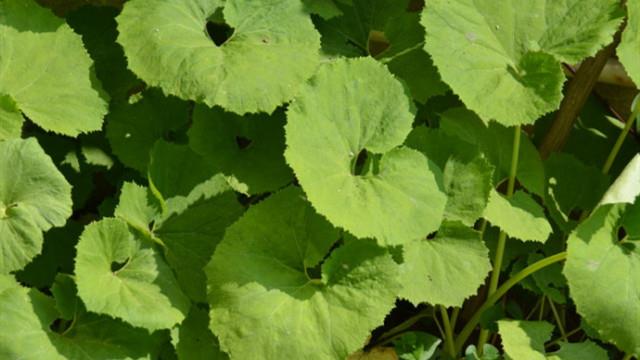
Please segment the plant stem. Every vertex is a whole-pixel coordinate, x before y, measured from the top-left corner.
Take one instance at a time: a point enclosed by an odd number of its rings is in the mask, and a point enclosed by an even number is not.
[[[501,231],[498,238],[497,246],[488,291],[489,298],[497,289],[506,245],[507,234],[503,231]],[[512,196],[514,191],[520,150],[521,128],[519,124],[515,129],[513,143],[510,171],[507,188],[506,197],[508,198]],[[479,355],[482,355],[483,348],[489,336],[489,331],[485,329],[482,329],[479,336],[477,348]]]
[[[427,311],[424,310],[406,320],[388,331],[384,333],[380,336],[380,341],[384,343],[389,339],[394,337],[408,329],[421,319],[433,316]]]
[[[545,159],[553,152],[558,151],[563,147],[580,112],[587,100],[598,80],[599,76],[608,60],[614,53],[620,37],[618,32],[614,38],[614,42],[601,50],[593,57],[587,59],[581,64],[574,77],[568,84],[566,93],[550,128],[547,132],[540,146],[539,150],[542,158]]]
[[[633,354],[626,354],[623,359],[624,360],[631,360],[633,356]]]
[[[548,299],[549,304],[561,334],[561,339],[566,339],[567,335],[567,334],[562,323],[561,319],[552,299]]]
[[[455,307],[452,312],[451,321],[451,326],[453,331],[455,332],[455,330],[459,314],[461,309],[459,308],[461,307]]]
[[[574,335],[582,330],[581,326],[570,331],[563,337],[558,338],[550,342],[545,345],[545,348],[549,348],[554,345],[560,342],[561,341],[566,340],[573,335]]]
[[[546,300],[546,295],[543,295],[542,298],[539,313],[538,317],[538,321],[542,321],[544,314],[544,307]]]
[[[623,131],[619,135],[612,149],[609,154],[607,159],[602,169],[602,174],[607,174],[611,168],[626,138],[636,119],[640,114],[640,96],[636,97],[635,104],[634,108],[629,118],[626,122]]]
[[[446,309],[444,306],[439,306],[440,312],[442,318],[445,336],[445,346],[448,352],[452,359],[456,359],[456,353],[454,345],[454,340],[452,328],[450,319]]]
[[[528,276],[552,264],[565,260],[567,256],[567,252],[561,252],[540,260],[530,265],[513,276],[504,283],[491,295],[487,299],[466,324],[456,339],[455,344],[456,353],[460,351],[474,329],[478,324],[483,313],[485,311],[492,306],[505,294],[514,286]]]

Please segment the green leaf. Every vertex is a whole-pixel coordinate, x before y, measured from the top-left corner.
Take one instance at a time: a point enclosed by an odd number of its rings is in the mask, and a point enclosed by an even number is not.
[[[149,85],[161,87],[165,93],[211,105],[218,105],[230,111],[242,114],[249,112],[271,112],[279,105],[290,100],[300,85],[312,75],[319,61],[319,37],[309,17],[304,11],[302,2],[294,0],[271,0],[257,3],[249,0],[238,0],[231,2],[200,0],[136,0],[127,3],[118,18],[119,43],[123,45],[131,69]],[[233,34],[219,47],[206,35],[207,20],[224,6],[222,13],[225,21],[233,30]]]
[[[627,20],[625,29],[622,34],[621,41],[616,50],[618,57],[624,66],[626,72],[631,78],[637,86],[640,86],[640,62],[638,62],[638,54],[640,54],[640,0],[629,0],[626,2],[627,12]]]
[[[341,56],[353,57],[369,55],[388,65],[391,72],[401,78],[406,84],[415,100],[424,103],[431,97],[445,93],[449,89],[441,80],[428,54],[423,50],[424,36],[424,30],[419,21],[419,13],[408,9],[411,5],[409,0],[355,0],[350,4],[337,4],[337,8],[342,12],[342,16],[334,17],[327,21],[323,20],[316,21],[317,26],[322,35],[322,44],[323,52],[329,56]]]
[[[16,102],[9,95],[0,95],[0,141],[5,139],[18,138],[21,136],[24,119]]]
[[[286,129],[287,145],[285,156],[314,207],[335,225],[342,227],[359,238],[374,237],[382,244],[399,244],[425,236],[438,228],[441,222],[446,200],[437,183],[432,164],[419,152],[400,146],[411,129],[412,117],[408,98],[404,95],[401,85],[380,65],[368,58],[352,60],[340,60],[324,65],[289,107]],[[364,154],[368,159],[358,174],[359,160]],[[365,90],[368,96],[361,96]]]
[[[482,356],[477,354],[477,349],[475,345],[471,344],[465,350],[465,360],[497,360],[501,359],[501,355],[499,350],[491,344],[483,344],[483,351]]]
[[[344,358],[363,346],[370,331],[379,325],[393,306],[399,286],[396,280],[398,270],[390,255],[371,241],[359,240],[348,241],[332,252],[326,260],[322,261],[338,238],[338,231],[312,209],[299,189],[290,187],[253,206],[242,218],[228,229],[206,270],[209,281],[209,301],[211,305],[211,328],[218,337],[222,347],[234,359],[328,359]]]
[[[491,268],[491,263],[489,257],[489,251],[481,240],[479,232],[458,223],[445,223],[434,239],[418,240],[403,245],[403,261],[400,267],[400,279],[404,287],[398,296],[407,299],[416,305],[425,302],[436,305],[453,306],[461,306],[465,299],[475,294],[484,281]]]
[[[448,161],[451,157],[455,157],[459,161],[469,162],[480,155],[479,150],[475,144],[464,140],[457,136],[446,133],[441,129],[429,128],[425,126],[419,125],[412,130],[405,141],[406,145],[423,153],[429,160],[434,162],[439,167],[444,169]]]
[[[498,321],[499,333],[501,337],[504,351],[511,359],[546,360],[544,349],[544,343],[550,339],[553,329],[552,325],[543,321],[524,321],[502,320]]]
[[[151,205],[149,201],[150,195],[147,188],[130,182],[125,182],[122,187],[118,204],[115,210],[115,216],[125,221],[130,226],[144,234],[150,235],[151,231],[149,225],[159,213],[159,209]]]
[[[492,180],[494,167],[489,164],[485,158],[479,157],[467,162],[454,157],[450,157],[445,166],[443,176],[444,190],[448,197],[447,204],[445,208],[444,218],[448,220],[459,221],[468,226],[472,226],[478,218],[482,216],[487,204],[490,192],[493,187]]]
[[[152,150],[148,172],[149,178],[155,187],[162,195],[165,199],[177,196],[187,196],[195,186],[211,178],[216,172],[208,162],[192,150],[186,145],[180,145],[167,142],[163,140],[158,140],[155,144]]]
[[[24,140],[19,139],[0,141],[0,239],[0,273],[6,273],[21,269],[41,251],[43,239],[42,232],[54,227],[63,226],[71,213],[71,187],[34,138]]]
[[[115,18],[120,11],[115,8],[104,6],[86,6],[72,12],[66,17],[69,24],[75,31],[81,35],[88,52],[94,60],[96,74],[105,89],[110,95],[113,101],[125,101],[134,92],[144,88],[142,83],[127,67],[127,62],[121,46],[116,43],[117,33]],[[81,0],[84,6],[88,0]],[[96,0],[100,2],[109,0]],[[62,0],[68,3],[70,0]]]
[[[217,338],[212,334],[209,328],[209,317],[207,311],[193,305],[189,314],[180,325],[171,331],[172,342],[176,350],[178,359],[185,360],[229,360],[228,356],[220,350]]]
[[[547,179],[547,189],[545,195],[545,202],[550,214],[557,224],[561,226],[564,231],[568,232],[574,228],[578,221],[570,217],[577,211],[589,211],[595,207],[609,185],[609,178],[598,169],[584,164],[571,155],[562,153],[553,153],[545,162],[545,167]]]
[[[577,307],[577,311],[599,334],[601,339],[614,344],[627,353],[640,353],[640,333],[636,330],[640,320],[640,271],[640,248],[636,241],[618,241],[618,230],[625,212],[625,205],[606,205],[600,207],[572,233],[568,240],[568,256],[565,264],[564,273],[568,281],[571,296]]]
[[[188,125],[189,104],[174,97],[166,97],[156,90],[148,90],[141,93],[142,98],[133,103],[123,102],[114,103],[107,118],[106,133],[114,153],[123,164],[137,170],[146,175],[148,165],[150,158],[150,153],[156,141],[162,138],[170,139],[174,133]]]
[[[311,14],[316,14],[320,16],[324,19],[329,19],[343,14],[342,12],[333,0],[303,0],[305,10]]]
[[[248,185],[250,194],[257,194],[275,190],[284,186],[292,180],[293,174],[285,162],[283,155],[285,147],[284,142],[284,128],[285,118],[283,112],[277,111],[272,117],[264,114],[241,116],[226,112],[219,108],[208,108],[204,106],[196,106],[193,115],[193,124],[189,131],[189,144],[198,153],[206,157],[214,171],[235,176],[239,181]]]
[[[589,56],[593,55],[602,47],[610,42],[624,16],[618,0],[574,0],[558,1],[536,0],[524,2],[517,0],[498,2],[491,0],[432,0],[427,3],[423,12],[422,23],[426,29],[425,49],[431,56],[443,79],[462,100],[467,107],[479,114],[485,121],[494,120],[505,125],[529,124],[559,106],[564,78],[560,62],[576,63]]]
[[[441,131],[450,136],[459,138],[466,142],[477,145],[480,151],[495,168],[494,175],[494,185],[497,185],[509,177],[513,149],[513,128],[508,128],[494,122],[487,125],[482,123],[481,119],[469,110],[462,108],[455,108],[445,111],[441,116],[440,123]],[[521,137],[521,142],[519,152],[519,163],[516,175],[517,180],[532,193],[543,196],[545,187],[545,177],[544,166],[537,149],[524,132]]]
[[[32,0],[5,0],[0,5],[0,70],[0,96],[10,96],[22,113],[45,130],[75,137],[79,134],[101,129],[103,118],[107,111],[107,103],[101,89],[94,76],[92,68],[93,64],[84,47],[80,36],[74,33],[68,25],[48,11],[41,8]],[[13,111],[10,129],[15,132],[17,117]],[[7,117],[4,109],[2,118],[6,121]],[[4,126],[2,132],[8,132]]]
[[[393,341],[394,346],[400,360],[427,360],[432,359],[442,341],[442,340],[428,333],[414,331],[410,331],[403,334]]]
[[[148,331],[134,328],[114,319],[89,313],[79,313],[70,327],[62,332],[53,331],[52,326],[58,315],[54,300],[34,290],[23,288],[10,277],[5,275],[0,275],[0,306],[3,310],[3,314],[0,318],[0,325],[3,330],[0,334],[0,357],[8,359],[33,359],[62,360],[66,359],[83,360],[136,359],[157,359],[158,336],[149,336]]]
[[[189,301],[181,291],[170,269],[161,257],[149,246],[129,231],[125,222],[121,220],[105,218],[86,227],[77,246],[77,253],[75,271],[79,295],[89,311],[112,316],[122,319],[131,324],[151,330],[170,328],[183,320],[189,309]]]
[[[620,175],[616,179],[604,195],[599,204],[634,203],[640,194],[640,154],[636,154],[629,162]]]
[[[547,356],[547,359],[552,360],[606,360],[610,359],[607,351],[602,348],[595,343],[588,340],[581,343],[571,343],[561,342],[559,343],[561,348],[556,352],[552,353]]]
[[[165,257],[170,266],[175,270],[177,279],[187,295],[197,302],[206,302],[206,279],[203,269],[212,256],[216,246],[222,238],[227,227],[237,220],[244,210],[237,200],[235,194],[222,176],[219,175],[198,186],[184,199],[171,199],[173,203],[183,201],[180,207],[169,205],[173,212],[155,226],[154,235],[159,238],[166,247],[165,252]]]
[[[520,191],[516,191],[511,198],[507,198],[492,190],[489,197],[489,202],[483,216],[494,225],[499,227],[510,236],[525,241],[530,241],[545,242],[551,233],[552,229],[544,214],[544,210],[530,195]]]

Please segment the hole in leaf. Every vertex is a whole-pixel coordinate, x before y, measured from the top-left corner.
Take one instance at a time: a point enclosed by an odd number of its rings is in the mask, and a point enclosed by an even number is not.
[[[358,176],[363,175],[365,166],[369,157],[369,155],[367,151],[363,149],[352,161],[352,174]]]
[[[122,269],[127,263],[128,263],[129,259],[124,260],[126,261],[121,262],[117,262],[115,261],[111,263],[110,268],[113,273],[115,273]]]
[[[305,268],[306,273],[310,279],[322,279],[321,270],[322,263],[323,262],[319,263],[315,266],[310,268]]]
[[[242,150],[247,148],[251,145],[252,141],[252,140],[242,136],[236,136],[235,140],[238,147],[238,148]]]
[[[60,334],[62,334],[68,330],[71,326],[73,322],[71,320],[67,320],[58,318],[59,319],[55,319],[50,325],[49,328],[54,332]]]
[[[627,233],[625,229],[621,226],[618,229],[617,235],[618,241],[620,241],[624,240],[627,235]]]
[[[221,46],[233,35],[234,29],[225,23],[223,23],[208,21],[206,25],[206,30],[209,37],[214,43],[217,46]]]

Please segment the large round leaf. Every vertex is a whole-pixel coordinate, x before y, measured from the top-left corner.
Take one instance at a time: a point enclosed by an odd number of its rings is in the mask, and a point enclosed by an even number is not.
[[[640,322],[640,248],[637,240],[627,239],[619,242],[618,235],[620,226],[625,213],[625,205],[603,205],[574,231],[568,239],[568,255],[564,270],[569,286],[571,296],[575,303],[579,314],[599,333],[601,339],[613,343],[625,352],[640,354],[640,334],[637,329]]]
[[[241,116],[226,112],[219,108],[209,108],[205,106],[196,106],[193,113],[193,124],[189,131],[189,143],[192,148],[211,162],[213,171],[236,177],[239,181],[247,185],[251,195],[279,189],[291,181],[293,176],[283,157],[284,147],[284,115],[280,110],[271,116],[263,114]]]
[[[128,59],[130,68],[148,84],[161,87],[165,93],[205,103],[210,106],[219,105],[231,111],[240,113],[264,111],[271,112],[279,105],[291,99],[299,85],[311,76],[319,61],[319,36],[299,0],[268,0],[262,1],[236,0],[135,0],[127,3],[118,19],[120,36],[118,40],[123,46]],[[223,7],[222,14],[228,25],[235,29],[233,34],[219,47],[207,36],[207,20]]]
[[[75,271],[79,295],[89,311],[117,317],[135,326],[143,327],[152,331],[164,328],[170,328],[184,319],[189,309],[190,303],[181,290],[171,270],[159,254],[132,233],[123,220],[107,218],[86,227],[77,246],[77,253]]]
[[[502,1],[488,0],[429,0],[425,7],[422,22],[426,29],[425,49],[430,53],[443,79],[470,109],[476,112],[485,120],[495,120],[505,125],[525,124],[532,123],[542,115],[556,109],[560,105],[562,84],[565,78],[559,62],[577,63],[611,41],[623,17],[619,0],[533,0],[529,1],[511,0]]]
[[[43,240],[42,233],[54,226],[63,226],[72,212],[71,187],[34,138],[25,140],[20,139],[0,141],[0,240],[0,273],[5,273],[23,268],[28,262],[40,252]]]
[[[342,359],[363,346],[371,330],[378,326],[393,306],[399,286],[396,280],[398,270],[390,255],[371,241],[350,241],[334,250],[326,260],[322,261],[338,238],[338,231],[314,211],[304,199],[301,191],[295,188],[287,188],[251,208],[241,219],[229,228],[206,269],[209,280],[209,301],[211,305],[211,328],[219,338],[222,348],[235,359]]]
[[[92,71],[93,63],[83,45],[81,37],[73,32],[71,28],[49,11],[40,7],[33,0],[5,0],[0,3],[0,77],[0,97],[9,96],[20,110],[34,122],[46,130],[70,136],[101,129],[104,115],[107,111],[107,104]],[[0,126],[15,129],[21,126],[23,120],[14,113],[9,120],[5,107],[5,111],[0,110]],[[6,137],[9,131],[0,129],[0,137]],[[20,136],[14,129],[11,137]]]
[[[368,57],[354,60],[340,60],[324,65],[289,107],[286,131],[288,147],[285,156],[314,207],[334,224],[344,228],[358,237],[374,237],[384,244],[398,244],[425,236],[439,227],[447,198],[439,188],[429,161],[417,151],[400,146],[410,131],[413,119],[409,102],[400,83],[381,65]],[[360,175],[357,170],[361,157],[366,153],[368,158]]]

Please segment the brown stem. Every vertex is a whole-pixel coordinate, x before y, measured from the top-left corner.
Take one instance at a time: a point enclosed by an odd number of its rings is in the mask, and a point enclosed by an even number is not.
[[[564,145],[567,139],[576,119],[588,98],[598,80],[601,73],[609,58],[613,55],[620,40],[620,31],[614,36],[614,42],[608,46],[602,49],[593,57],[586,59],[581,65],[573,78],[569,82],[565,96],[556,115],[551,127],[547,132],[540,146],[539,150],[542,158],[545,159],[553,152],[559,151]]]

